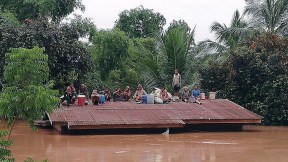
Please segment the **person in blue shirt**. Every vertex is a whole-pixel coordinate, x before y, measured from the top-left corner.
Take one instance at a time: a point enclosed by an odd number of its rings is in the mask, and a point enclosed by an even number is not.
[[[195,85],[193,90],[192,91],[192,97],[198,98],[200,96],[201,92],[198,87],[199,86]]]
[[[200,96],[201,92],[198,86],[196,85],[195,84],[193,91],[192,89],[192,93],[191,97],[194,98],[196,103],[201,104],[200,100]]]

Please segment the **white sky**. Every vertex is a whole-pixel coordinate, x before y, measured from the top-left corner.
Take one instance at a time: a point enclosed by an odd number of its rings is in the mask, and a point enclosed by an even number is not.
[[[210,33],[210,29],[211,24],[215,21],[229,25],[233,14],[237,8],[241,13],[243,11],[245,4],[245,0],[82,0],[82,3],[85,5],[86,9],[84,13],[77,12],[77,13],[86,17],[92,18],[92,20],[98,29],[109,29],[113,28],[115,22],[118,18],[118,14],[122,11],[126,9],[131,9],[136,7],[142,5],[146,8],[151,9],[162,14],[166,19],[166,24],[165,28],[167,28],[173,19],[177,20],[181,19],[186,21],[192,29],[196,24],[196,33],[195,38],[196,42],[204,40],[208,38],[213,39],[214,37],[212,33]]]

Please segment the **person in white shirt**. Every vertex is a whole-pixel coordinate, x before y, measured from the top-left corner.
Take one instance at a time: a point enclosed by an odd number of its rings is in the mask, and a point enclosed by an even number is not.
[[[181,87],[181,75],[179,73],[178,69],[175,69],[175,72],[173,78],[172,85],[174,92],[174,96],[178,96],[179,98],[179,91]]]

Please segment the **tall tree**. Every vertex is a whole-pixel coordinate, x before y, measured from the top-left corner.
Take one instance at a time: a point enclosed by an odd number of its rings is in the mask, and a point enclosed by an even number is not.
[[[159,86],[162,84],[166,84],[164,79],[168,77],[165,75],[167,74],[163,73],[164,67],[163,69],[164,64],[164,60],[163,55],[159,54],[156,46],[157,43],[155,38],[142,38],[138,39],[134,39],[133,42],[133,52],[135,53],[135,57],[136,59],[132,61],[136,63],[135,68],[139,73],[141,77],[142,83],[146,90],[150,89],[150,88]]]
[[[201,85],[203,88],[211,90],[215,88],[218,91],[217,96],[227,98],[263,116],[264,118],[264,124],[275,125],[288,125],[288,81],[287,83],[288,75],[288,70],[287,66],[288,58],[287,51],[288,53],[288,40],[276,35],[266,34],[268,35],[261,35],[246,39],[242,42],[239,47],[231,53],[229,60],[221,64],[218,62],[210,62],[208,66],[202,67],[200,71],[201,81]],[[257,48],[251,47],[251,44],[257,44]]]
[[[100,71],[100,75],[102,80],[106,80],[108,77],[111,71],[116,70],[122,69],[124,65],[123,66],[123,61],[128,55],[129,43],[129,39],[124,32],[119,30],[120,29],[115,29],[113,30],[106,30],[108,31],[103,30],[95,32],[95,33],[92,39],[93,44],[94,48],[94,52],[92,55],[94,56],[96,65],[99,71]]]
[[[168,28],[168,31],[174,28],[179,28],[177,27],[182,28],[186,30],[188,31],[186,32],[190,32],[191,29],[187,23],[188,22],[186,22],[183,20],[177,20],[179,21],[173,20],[170,24]]]
[[[238,45],[241,39],[250,34],[251,30],[246,28],[247,24],[243,18],[240,14],[238,10],[237,9],[234,13],[229,27],[225,24],[222,25],[221,23],[217,22],[213,22],[213,23],[210,28],[211,32],[215,33],[216,39],[216,41],[207,40],[199,43],[199,46],[203,46],[203,50],[198,54],[198,57],[202,57],[207,54],[220,54],[220,55],[224,53],[228,50],[235,49]]]
[[[65,24],[57,25],[50,23],[46,20],[36,20],[29,24],[18,27],[13,26],[9,25],[0,25],[0,48],[1,46],[0,54],[1,58],[4,58],[6,52],[7,54],[10,48],[20,48],[18,47],[32,48],[37,45],[45,48],[44,53],[48,55],[49,58],[48,63],[50,70],[50,79],[54,80],[56,84],[54,85],[58,88],[63,87],[69,80],[69,73],[74,71],[77,76],[81,77],[88,71],[93,67],[91,57],[86,46],[78,40],[80,35],[76,28],[70,24]],[[4,59],[0,59],[1,62],[0,67],[0,77],[2,77],[3,67],[5,64],[5,59]]]
[[[34,120],[41,118],[45,113],[49,113],[56,108],[58,103],[59,103],[58,92],[50,89],[53,83],[48,81],[49,70],[48,65],[48,56],[43,53],[43,49],[36,47],[32,49],[17,48],[19,49],[12,49],[11,52],[6,55],[6,63],[4,75],[4,86],[3,90],[0,95],[0,116],[4,116],[7,118],[10,129],[9,131],[0,131],[0,161],[9,161],[13,162],[14,158],[10,158],[12,152],[7,148],[12,144],[10,139],[14,124],[16,119],[19,118],[23,119],[29,123],[30,127],[35,128],[34,124]],[[4,141],[4,137],[8,134],[8,139]],[[34,161],[30,158],[27,158],[28,161]]]
[[[96,26],[93,23],[90,18],[85,18],[80,15],[77,15],[75,14],[73,19],[67,19],[70,20],[70,24],[67,25],[69,25],[73,28],[77,28],[76,29],[79,35],[79,37],[84,38],[88,38],[90,42],[91,40],[92,42],[92,38],[97,29],[96,30]]]
[[[123,31],[131,38],[141,38],[154,37],[155,33],[159,33],[163,30],[163,26],[166,24],[166,20],[163,15],[157,12],[156,13],[151,9],[147,9],[142,6],[129,10],[125,10],[119,14],[119,18],[115,23],[115,27],[118,28]]]
[[[26,49],[22,48],[12,49],[11,52],[6,55],[6,64],[4,74],[4,86],[0,98],[0,116],[6,116],[8,120],[8,125],[12,128],[15,119],[19,117],[28,121],[29,125],[34,128],[34,120],[35,120],[41,117],[47,112],[51,112],[56,107],[59,102],[59,98],[57,96],[57,91],[50,90],[51,84],[48,80],[49,73],[48,60],[48,56],[43,53],[43,49],[36,47],[32,49]]]
[[[272,34],[278,34],[284,36],[288,36],[288,1],[286,0],[246,0],[247,5],[246,6],[244,12],[245,14],[250,16],[251,26],[261,31],[263,31]]]
[[[84,10],[84,6],[82,5],[81,0],[29,0],[1,0],[0,7],[1,10],[3,11],[7,10],[15,14],[18,19],[19,20],[32,19],[36,19],[42,17],[49,17],[53,19],[54,20],[58,20],[68,15],[78,8],[82,10]]]
[[[185,71],[186,61],[187,61],[187,57],[192,46],[195,42],[194,41],[195,28],[189,33],[187,35],[187,30],[184,28],[179,27],[170,30],[166,32],[162,35],[162,45],[159,46],[162,51],[162,52],[166,53],[167,59],[167,73],[173,74],[174,70],[177,69],[181,72]]]
[[[188,63],[188,59],[190,59],[189,51],[194,43],[194,36],[195,28],[187,34],[187,30],[180,27],[176,27],[166,31],[163,35],[158,35],[157,41],[156,45],[157,53],[153,53],[149,50],[145,49],[144,46],[138,46],[138,52],[141,58],[140,63],[143,67],[142,69],[143,77],[148,87],[158,86],[164,84],[169,87],[171,83],[173,75],[172,75],[175,69],[179,69],[180,73],[184,74],[187,69]],[[186,77],[183,77],[184,82]]]

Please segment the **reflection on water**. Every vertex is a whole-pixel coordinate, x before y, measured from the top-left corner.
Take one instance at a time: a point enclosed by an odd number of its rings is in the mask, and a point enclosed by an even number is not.
[[[274,127],[246,126],[245,131],[239,132],[194,132],[173,134],[173,130],[170,130],[171,135],[153,134],[146,134],[136,135],[132,134],[126,135],[62,135],[53,130],[47,129],[40,129],[34,133],[27,125],[22,122],[17,122],[12,137],[14,143],[11,148],[16,161],[22,161],[29,156],[38,161],[47,159],[51,162],[111,162],[115,161],[136,162],[214,162],[218,161],[223,162],[272,162],[270,161],[284,162],[288,162],[288,127]],[[2,122],[0,128],[4,127]]]

